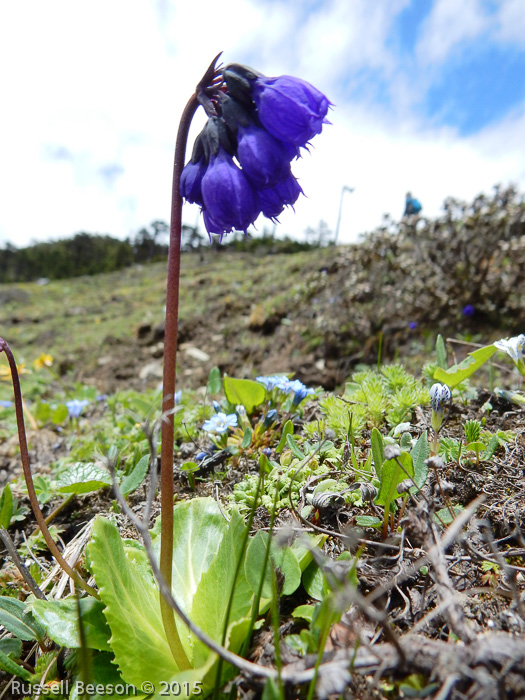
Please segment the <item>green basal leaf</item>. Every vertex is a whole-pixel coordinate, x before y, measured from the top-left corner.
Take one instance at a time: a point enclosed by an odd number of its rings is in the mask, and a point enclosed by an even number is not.
[[[280,454],[286,445],[287,443],[287,439],[288,435],[293,435],[294,429],[293,424],[291,420],[287,420],[283,427],[281,437],[279,444],[276,449],[276,453]]]
[[[143,481],[148,471],[150,460],[150,455],[146,454],[140,459],[130,473],[122,478],[120,485],[121,491],[125,497],[137,489]]]
[[[451,367],[447,371],[438,366],[434,374],[434,379],[447,385],[452,389],[476,372],[479,368],[489,360],[496,351],[496,347],[492,344],[478,349],[470,354],[460,363]]]
[[[362,527],[370,527],[377,528],[381,526],[382,522],[380,518],[373,516],[362,515],[356,517],[356,524]]]
[[[45,628],[49,637],[59,645],[69,648],[78,648],[82,646],[80,637],[78,609],[80,605],[80,611],[85,645],[89,648],[104,651],[111,650],[108,641],[111,633],[103,613],[104,604],[93,598],[83,598],[79,601],[75,598],[67,598],[59,601],[49,600],[32,600],[28,607],[33,613],[38,622]]]
[[[51,407],[48,403],[43,401],[39,401],[36,405],[33,414],[35,418],[38,423],[43,424],[47,422],[50,418],[51,414]]]
[[[404,469],[401,468],[395,459],[387,460],[383,463],[381,485],[379,494],[375,501],[376,504],[385,506],[400,495],[397,491],[398,484],[407,479],[407,473],[414,477],[414,468],[412,458],[410,454],[406,452],[402,452],[398,459]]]
[[[93,529],[93,538],[89,546],[92,565],[102,600],[105,605],[104,613],[112,633],[110,644],[115,656],[114,660],[125,683],[131,683],[138,687],[146,680],[153,683],[157,691],[150,698],[160,700],[161,681],[199,681],[213,663],[213,656],[205,669],[180,671],[171,653],[164,631],[160,612],[159,595],[151,571],[147,569],[147,554],[141,549],[125,546],[116,527],[106,519],[98,518]],[[183,692],[180,697],[188,697]]]
[[[321,601],[323,598],[325,582],[324,575],[316,562],[312,562],[303,572],[302,580],[303,586],[310,597],[316,600]]]
[[[220,369],[216,366],[210,369],[208,380],[208,394],[214,395],[220,392],[221,388],[221,380]]]
[[[0,527],[6,529],[9,527],[13,513],[13,498],[11,489],[9,484],[6,484],[2,491],[0,498]]]
[[[181,621],[175,617],[181,641],[192,668],[182,672],[173,658],[166,639],[160,613],[159,595],[145,551],[138,543],[130,544],[123,542],[116,527],[102,517],[95,524],[89,552],[94,573],[105,608],[104,612],[112,633],[110,644],[123,680],[138,686],[145,680],[151,681],[157,688],[154,698],[160,698],[161,682],[178,682],[181,686],[181,697],[186,697],[183,682],[203,682],[205,691],[213,686],[216,656],[187,630]],[[233,511],[230,523],[226,522],[212,498],[199,498],[177,505],[174,510],[174,542],[173,595],[192,620],[217,642],[221,642],[225,620],[226,601],[229,596],[245,530],[244,522],[237,512]],[[239,650],[249,627],[253,595],[242,570],[236,585],[225,643],[234,651]],[[160,524],[158,520],[153,531],[153,547],[157,556],[160,545]]]
[[[225,375],[224,380],[224,390],[227,400],[234,406],[240,404],[244,406],[248,414],[252,413],[255,407],[259,406],[264,402],[266,395],[266,391],[263,385],[255,381],[243,379],[236,379]]]
[[[13,638],[5,637],[0,640],[0,652],[13,658],[17,659],[21,656],[22,650],[22,641],[17,638]]]
[[[114,659],[113,654],[106,652],[100,652],[92,657],[90,667],[89,684],[94,686],[95,693],[78,693],[82,688],[83,679],[81,673],[73,677],[72,682],[73,689],[71,694],[69,700],[109,700],[109,698],[128,700],[139,698],[150,698],[135,690],[130,683],[126,693],[124,689],[126,685],[114,664]],[[117,696],[115,686],[123,686],[123,688],[119,688]],[[101,694],[97,692],[97,684],[102,692]],[[111,692],[109,686],[113,686],[113,692]],[[45,697],[51,699],[52,694]],[[75,665],[80,666],[79,662]]]
[[[448,365],[447,362],[447,353],[445,343],[443,338],[441,334],[438,334],[436,342],[436,348],[437,364],[440,369],[446,370]]]
[[[383,438],[379,430],[374,427],[371,433],[371,445],[374,464],[375,469],[378,479],[381,479],[381,475],[382,467],[384,460],[384,443]]]
[[[252,441],[253,433],[252,429],[248,426],[247,426],[244,432],[242,441],[241,445],[242,449],[246,449],[250,446]]]
[[[0,625],[2,625],[13,634],[24,641],[37,640],[41,641],[45,635],[45,629],[33,616],[30,612],[26,612],[26,603],[10,597],[4,596],[0,596]]]
[[[62,473],[56,483],[57,490],[62,493],[73,493],[80,494],[92,492],[104,487],[111,485],[111,477],[107,470],[101,466],[91,462],[77,462]]]
[[[69,413],[66,404],[60,404],[52,411],[50,416],[53,423],[59,425],[63,423],[68,419]]]
[[[292,617],[297,618],[303,619],[311,623],[315,606],[310,604],[304,604],[306,605],[301,605],[295,608],[292,612]]]
[[[282,589],[282,595],[290,595],[299,587],[301,580],[301,568],[292,547],[278,548],[273,539],[270,546],[270,556],[275,568],[279,568],[281,573],[284,577],[284,583]],[[250,542],[247,549],[245,564],[245,574],[253,592],[256,593],[259,589],[269,537],[269,533],[259,530]],[[262,609],[272,599],[272,590],[271,567],[267,566],[265,573],[261,597],[262,601]]]
[[[286,442],[288,446],[292,451],[293,455],[298,459],[303,459],[306,457],[300,449],[292,435],[288,434],[286,438]]]
[[[419,437],[410,454],[412,458],[414,467],[414,480],[417,486],[420,488],[425,484],[428,474],[428,466],[426,463],[430,453],[427,431],[425,430]]]
[[[112,634],[110,645],[115,655],[115,661],[125,681],[139,686],[142,680],[167,680],[178,670],[171,654],[164,632],[161,618],[158,592],[150,572],[145,572],[143,567],[137,565],[136,559],[141,558],[144,563],[145,552],[134,547],[125,547],[116,526],[105,518],[98,518],[93,528],[92,540],[89,546],[89,556],[102,601],[105,605],[104,613]]]
[[[17,664],[14,660],[2,651],[0,649],[0,669],[7,672],[10,676],[18,677],[27,682],[31,679],[31,673],[26,669]]]
[[[466,447],[466,450],[475,451],[473,452],[479,453],[485,450],[486,446],[483,442],[477,441],[469,443]]]

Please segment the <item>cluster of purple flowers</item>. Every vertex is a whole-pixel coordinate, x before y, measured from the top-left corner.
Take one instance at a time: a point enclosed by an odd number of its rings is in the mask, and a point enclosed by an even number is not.
[[[269,392],[276,388],[286,394],[294,394],[293,404],[298,405],[305,397],[314,393],[314,388],[308,388],[299,380],[291,380],[284,375],[271,375],[266,377],[262,376],[256,377],[256,380],[264,385]]]
[[[187,201],[201,205],[205,225],[208,232],[222,235],[233,230],[245,231],[261,214],[274,220],[287,205],[293,206],[302,190],[291,170],[291,162],[315,135],[321,132],[330,103],[323,94],[307,82],[290,76],[266,77],[249,68],[236,64],[229,64],[222,72],[222,81],[217,86],[207,108],[209,118],[204,128],[196,140],[191,160],[185,166],[181,176],[180,193]]]

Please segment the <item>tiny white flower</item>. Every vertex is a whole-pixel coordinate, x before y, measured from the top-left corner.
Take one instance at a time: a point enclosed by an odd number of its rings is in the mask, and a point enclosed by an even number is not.
[[[518,335],[509,339],[502,339],[495,342],[494,345],[497,349],[508,354],[511,358],[522,375],[525,375],[525,361],[524,357],[525,345],[525,334]]]

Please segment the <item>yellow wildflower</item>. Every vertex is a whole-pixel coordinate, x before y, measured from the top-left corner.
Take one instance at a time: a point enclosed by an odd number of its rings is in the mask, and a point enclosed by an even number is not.
[[[37,358],[33,362],[34,367],[38,370],[44,367],[51,367],[53,363],[53,358],[50,354],[43,353]]]
[[[11,381],[11,374],[10,369],[8,365],[0,365],[0,381]],[[32,372],[25,367],[25,363],[21,363],[23,364],[17,365],[17,370],[19,375],[28,374]]]

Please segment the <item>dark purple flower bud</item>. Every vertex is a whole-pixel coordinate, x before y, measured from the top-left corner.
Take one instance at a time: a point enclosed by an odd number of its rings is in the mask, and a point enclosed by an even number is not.
[[[285,206],[293,206],[299,196],[303,191],[295,177],[290,174],[287,178],[272,188],[264,189],[259,192],[259,203],[263,214],[268,218],[274,218],[281,214]]]
[[[418,323],[415,321],[411,321],[409,324],[409,328],[412,330],[414,330],[418,327]]]
[[[180,193],[188,202],[203,205],[201,184],[207,168],[203,158],[197,162],[189,161],[184,168],[181,175],[180,184]]]
[[[264,130],[252,125],[238,127],[238,136],[237,157],[242,168],[254,186],[260,189],[272,187],[285,178],[290,174],[290,159],[287,149],[283,143]]]
[[[263,423],[264,428],[269,428],[277,419],[277,410],[275,409],[270,409],[264,418]]]
[[[462,312],[463,315],[468,317],[472,317],[475,312],[475,308],[472,304],[468,304],[463,307]]]
[[[244,173],[234,162],[232,157],[220,146],[217,154],[212,157],[205,174],[202,179],[202,194],[205,210],[205,224],[209,233],[227,233],[233,230],[240,230],[245,231],[255,220],[260,212],[257,200],[257,194]],[[212,227],[211,231],[208,224]]]
[[[330,104],[327,98],[321,92],[305,81],[289,76],[283,76],[275,78],[257,77],[253,83],[253,98],[258,109],[258,115],[262,124],[272,135],[281,140],[290,142],[296,146],[304,146],[312,137],[321,132],[323,123],[327,123],[325,118]]]

